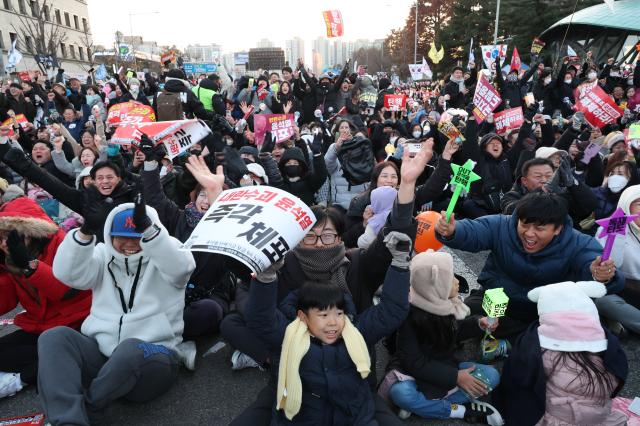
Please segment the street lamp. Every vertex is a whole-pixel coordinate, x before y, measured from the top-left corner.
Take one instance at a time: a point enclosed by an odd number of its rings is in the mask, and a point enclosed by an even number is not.
[[[135,52],[135,45],[132,27],[132,16],[145,15],[155,15],[161,13],[158,11],[154,11],[150,12],[137,12],[135,13],[129,12],[130,35],[131,40],[132,52],[134,59],[134,64],[137,72],[137,58]]]

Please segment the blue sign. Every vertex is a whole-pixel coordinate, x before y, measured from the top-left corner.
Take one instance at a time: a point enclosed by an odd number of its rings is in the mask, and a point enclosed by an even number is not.
[[[183,63],[184,72],[187,74],[200,74],[215,73],[217,70],[217,65],[212,63]]]
[[[248,52],[238,52],[234,53],[234,65],[244,65],[248,63],[249,61],[249,57]]]

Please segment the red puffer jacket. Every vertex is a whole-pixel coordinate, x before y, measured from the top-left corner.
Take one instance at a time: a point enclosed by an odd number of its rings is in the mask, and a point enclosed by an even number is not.
[[[30,333],[39,333],[56,326],[64,326],[78,328],[89,312],[91,304],[91,292],[71,289],[55,278],[52,271],[52,264],[57,250],[65,236],[65,232],[54,223],[37,203],[25,197],[21,197],[3,205],[0,209],[0,235],[5,236],[13,230],[30,239],[47,239],[48,241],[38,256],[39,263],[35,272],[29,278],[19,273],[14,273],[15,267],[10,267],[4,260],[0,265],[0,316],[14,309],[19,303],[25,311],[16,316],[15,325]],[[5,254],[0,252],[1,257]]]

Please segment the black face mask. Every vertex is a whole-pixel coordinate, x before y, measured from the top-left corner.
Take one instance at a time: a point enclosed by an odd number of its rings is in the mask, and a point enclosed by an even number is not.
[[[286,176],[292,178],[300,176],[301,172],[301,167],[298,165],[287,165],[285,166],[284,167],[284,172]]]
[[[248,158],[243,158],[243,160],[246,165],[255,163],[256,162]]]
[[[199,156],[201,155],[201,151],[196,149],[189,151],[191,155],[195,156]]]

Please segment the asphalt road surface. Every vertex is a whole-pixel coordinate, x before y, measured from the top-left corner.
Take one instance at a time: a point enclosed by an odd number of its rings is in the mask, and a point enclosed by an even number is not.
[[[251,369],[232,372],[230,360],[233,349],[226,345],[216,353],[209,354],[203,357],[204,353],[221,340],[218,335],[198,341],[198,353],[195,372],[191,372],[183,369],[177,383],[168,393],[149,403],[141,404],[118,402],[107,410],[105,424],[114,425],[167,426],[226,425],[246,407],[251,403],[258,392],[267,382],[269,373]],[[31,385],[12,397],[0,399],[0,418],[11,417],[43,412],[34,387]],[[629,359],[629,377],[621,396],[632,397],[640,394],[640,382],[637,375],[639,363],[638,358],[640,346],[640,338],[632,336],[623,344]],[[476,278],[482,267],[486,258],[486,254],[473,254],[456,251],[454,257],[456,271],[467,278],[471,286],[476,286]],[[408,425],[432,424],[439,425],[452,425],[467,424],[462,422],[421,420],[413,416],[407,421]],[[378,345],[378,377],[380,377],[388,357],[384,348]],[[10,332],[10,327],[0,328],[0,335]],[[471,349],[470,357],[475,353]]]

